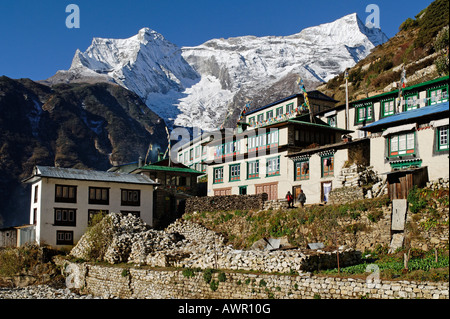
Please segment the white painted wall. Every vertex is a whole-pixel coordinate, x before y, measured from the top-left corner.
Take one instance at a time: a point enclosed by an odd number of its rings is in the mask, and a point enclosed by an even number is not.
[[[151,227],[153,223],[153,186],[151,185],[118,183],[55,179],[49,178],[43,178],[32,185],[30,215],[30,224],[33,224],[33,214],[34,208],[37,208],[36,234],[36,242],[43,243],[56,247],[56,231],[73,231],[74,237],[74,245],[79,240],[88,227],[88,209],[107,210],[110,212],[133,211],[139,211],[141,219]],[[76,226],[58,226],[54,225],[54,208],[71,208],[76,209]],[[77,185],[77,203],[65,203],[55,202],[55,185]],[[99,205],[89,204],[89,187],[100,187],[109,188],[109,205]],[[141,190],[140,206],[121,206],[121,189]],[[34,204],[34,186],[39,185],[39,193],[38,202]]]

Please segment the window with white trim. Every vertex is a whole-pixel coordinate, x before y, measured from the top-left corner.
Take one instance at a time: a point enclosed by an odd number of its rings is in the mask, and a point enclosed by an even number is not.
[[[389,155],[390,157],[406,155],[415,153],[415,132],[410,132],[412,133],[407,133],[394,135],[390,137],[389,142]]]
[[[222,183],[223,181],[223,167],[217,167],[219,168],[214,168],[213,172],[214,176],[213,184],[214,183]]]
[[[268,159],[267,162],[267,174],[265,175],[269,176],[280,175],[280,158],[279,156],[277,157]]]
[[[239,181],[240,179],[240,164],[232,164],[234,165],[230,165],[230,178],[229,176],[230,181]]]
[[[449,127],[448,125],[446,126],[438,127],[437,130],[438,150],[449,150]]]
[[[257,160],[258,161],[248,162],[247,165],[247,179],[258,178],[259,178],[259,161]]]

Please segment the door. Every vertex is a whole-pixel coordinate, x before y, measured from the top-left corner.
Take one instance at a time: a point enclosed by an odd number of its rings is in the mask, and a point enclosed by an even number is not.
[[[277,200],[278,198],[278,182],[273,183],[259,184],[255,185],[255,190],[256,194],[267,193],[268,197],[268,200]]]
[[[324,202],[328,202],[328,200],[329,194],[332,188],[332,183],[330,182],[322,182],[322,201]]]
[[[302,188],[301,189],[301,185],[297,186],[293,186],[293,191],[292,191],[294,198],[294,202],[297,203],[297,199],[299,195]]]

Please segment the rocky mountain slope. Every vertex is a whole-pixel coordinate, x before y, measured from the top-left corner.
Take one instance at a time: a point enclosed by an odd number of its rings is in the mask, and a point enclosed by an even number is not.
[[[0,227],[28,223],[29,200],[30,196],[28,188],[20,181],[31,174],[32,167],[37,164],[42,165],[106,170],[115,164],[137,161],[139,156],[145,158],[150,142],[155,152],[158,147],[163,151],[167,148],[164,121],[147,107],[137,95],[116,84],[103,83],[91,84],[59,84],[51,88],[26,79],[15,80],[2,76],[0,80],[0,171],[2,178],[0,182]],[[156,161],[156,154],[152,153],[150,159]]]
[[[76,51],[70,70],[58,72],[43,83],[49,84],[87,81],[91,82],[104,81],[114,82],[138,94],[152,111],[164,118],[168,126],[200,127],[205,130],[213,130],[225,121],[227,125],[231,125],[248,99],[252,100],[257,96],[259,100],[276,99],[298,91],[295,82],[299,74],[303,78],[309,89],[334,77],[369,54],[372,49],[388,40],[380,29],[365,27],[356,14],[350,14],[333,22],[305,29],[298,33],[290,36],[273,36],[263,37],[247,36],[225,39],[214,39],[195,47],[184,47],[180,48],[166,40],[162,35],[148,28],[141,29],[137,35],[127,39],[107,39],[95,38],[86,52]],[[280,92],[276,95],[260,93],[266,91],[273,92],[272,86],[289,86],[288,92]]]
[[[400,81],[402,71],[405,67],[407,86],[412,85],[434,79],[446,74],[436,68],[436,60],[444,56],[448,49],[449,2],[445,0],[435,0],[413,18],[409,18],[399,26],[399,32],[385,43],[377,47],[366,57],[349,69],[349,95],[350,101],[385,92],[395,89],[391,83]],[[344,72],[318,87],[319,90],[345,104],[345,85]],[[438,50],[435,45],[437,35],[447,26],[447,36],[446,44],[442,45],[444,49]],[[448,57],[446,75],[448,75]]]

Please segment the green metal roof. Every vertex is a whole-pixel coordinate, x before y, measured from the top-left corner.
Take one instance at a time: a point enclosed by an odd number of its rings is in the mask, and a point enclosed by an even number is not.
[[[449,80],[449,76],[445,76],[436,79],[406,87],[402,90],[405,92],[418,88],[436,83],[447,81]],[[395,90],[379,94],[373,96],[358,100],[354,101],[351,101],[350,104],[357,104],[374,99],[380,98],[386,96],[394,94],[398,94],[399,90],[397,89]],[[444,82],[443,85],[447,84]]]
[[[289,123],[300,124],[307,126],[312,126],[321,128],[325,128],[330,130],[334,130],[344,132],[350,133],[348,132],[354,132],[351,130],[347,130],[339,128],[321,124],[313,123],[301,121],[289,119],[288,121]]]
[[[138,169],[143,170],[147,170],[162,171],[181,172],[195,174],[199,174],[201,175],[206,174],[193,169],[188,168],[174,167],[163,166],[153,165],[146,165]]]

